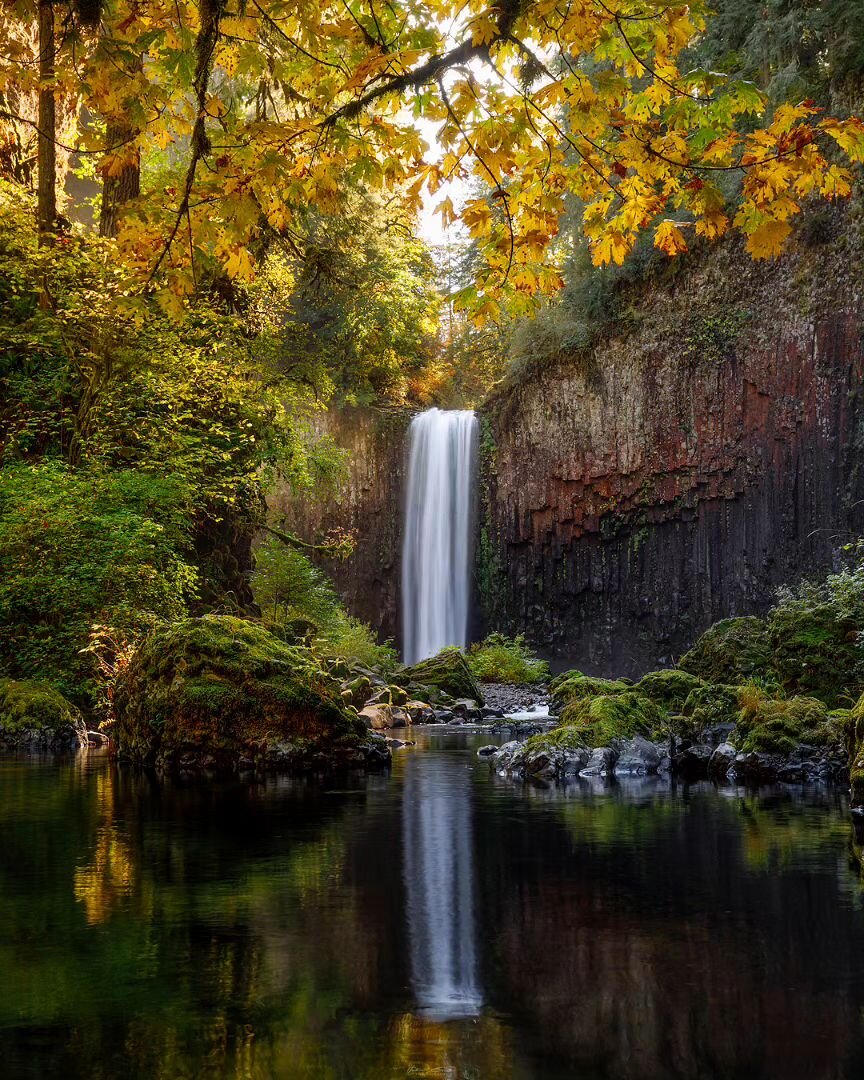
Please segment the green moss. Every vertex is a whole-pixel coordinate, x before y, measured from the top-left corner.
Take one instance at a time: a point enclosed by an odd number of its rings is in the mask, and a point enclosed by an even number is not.
[[[670,710],[680,711],[691,692],[704,686],[701,679],[685,671],[674,669],[667,669],[648,673],[639,680],[632,689],[642,694],[658,704]]]
[[[608,696],[623,692],[629,688],[629,683],[619,681],[587,676],[577,673],[564,680],[553,683],[552,694],[552,700],[559,709],[573,702],[598,696]]]
[[[115,685],[115,741],[122,757],[159,765],[233,767],[242,759],[265,765],[284,763],[288,768],[333,763],[358,749],[366,732],[360,719],[342,701],[340,684],[332,678],[308,649],[284,643],[259,624],[228,616],[207,616],[186,620],[154,631],[145,640]]]
[[[856,620],[839,612],[836,604],[830,602],[814,603],[805,596],[784,601],[770,612],[768,618],[768,633],[772,651],[773,664],[785,690],[790,693],[815,696],[830,706],[839,705],[862,690],[862,651],[859,641],[860,626]]]
[[[22,744],[50,747],[58,745],[72,746],[83,741],[85,733],[84,724],[78,709],[50,685],[28,680],[0,679],[0,745],[11,746]]]
[[[464,656],[458,648],[449,646],[436,655],[397,672],[395,678],[400,685],[421,687],[433,687],[455,698],[470,698],[482,704],[483,698],[480,688]]]
[[[831,714],[823,702],[811,697],[774,698],[756,686],[742,686],[739,691],[739,713],[736,740],[743,751],[789,754],[801,743],[819,746],[843,741],[846,723],[843,715]]]
[[[755,617],[725,619],[711,626],[681,659],[678,665],[679,669],[699,677],[708,682],[731,684],[739,683],[755,675],[771,674],[772,668],[771,646],[765,622]]]
[[[534,735],[526,740],[525,746],[528,753],[536,751],[547,751],[551,749],[559,749],[568,750],[590,748],[586,740],[586,730],[571,726],[563,726],[551,731]]]
[[[683,714],[690,720],[694,730],[699,731],[709,726],[725,723],[736,723],[738,714],[738,687],[721,684],[702,684],[691,689],[683,705]]]
[[[641,694],[629,690],[612,694],[579,699],[566,706],[561,715],[562,726],[574,727],[584,732],[587,745],[595,746],[606,745],[612,740],[632,737],[637,734],[649,737],[664,733],[668,724],[668,714],[656,703]]]

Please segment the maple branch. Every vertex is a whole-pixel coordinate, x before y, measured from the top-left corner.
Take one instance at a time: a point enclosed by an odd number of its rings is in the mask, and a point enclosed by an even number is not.
[[[213,57],[219,37],[219,24],[227,0],[200,0],[201,21],[196,40],[196,67],[193,82],[197,105],[197,113],[191,139],[191,155],[184,182],[183,195],[175,216],[173,226],[145,283],[145,288],[150,286],[173,245],[183,220],[189,217],[191,196],[199,161],[210,151],[210,144],[206,129],[207,109],[207,95]],[[193,280],[195,276],[194,248],[191,252]]]
[[[429,83],[438,81],[445,71],[455,66],[465,64],[474,57],[489,59],[490,47],[492,43],[509,41],[516,20],[521,10],[522,0],[503,0],[498,6],[501,13],[498,22],[498,32],[492,40],[483,44],[474,44],[471,39],[467,39],[448,51],[436,54],[414,69],[393,76],[383,83],[333,111],[321,122],[323,127],[331,128],[342,119],[352,119],[360,115],[366,108],[377,100],[391,93],[398,93],[410,89],[416,90]]]

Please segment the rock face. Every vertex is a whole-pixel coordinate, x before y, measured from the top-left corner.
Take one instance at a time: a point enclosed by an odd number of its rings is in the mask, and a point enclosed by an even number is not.
[[[20,749],[50,751],[76,750],[88,745],[87,731],[78,709],[52,687],[42,683],[26,680],[0,679],[0,749]]]
[[[835,546],[864,525],[864,448],[862,444],[862,245],[854,224],[839,214],[830,245],[797,248],[770,266],[752,263],[731,242],[702,259],[679,264],[627,295],[630,328],[607,337],[588,355],[566,360],[500,392],[481,411],[483,479],[479,578],[488,625],[509,632],[518,630],[584,670],[632,675],[681,655],[710,623],[724,617],[763,611],[776,585],[830,569]]]
[[[185,620],[149,634],[116,686],[114,739],[119,755],[127,760],[169,769],[232,769],[252,767],[293,770],[320,770],[378,764],[389,756],[368,738],[363,722],[341,699],[340,686],[307,650],[285,644],[259,625],[224,615]]]
[[[414,414],[412,410],[347,408],[323,414],[316,424],[318,432],[346,451],[347,475],[343,485],[328,498],[321,498],[317,491],[314,500],[292,492],[288,484],[278,483],[267,498],[271,510],[282,516],[287,528],[310,541],[336,527],[357,533],[356,550],[346,562],[323,560],[322,564],[332,579],[350,612],[371,625],[383,639],[397,637],[399,630],[399,595],[403,482],[405,471],[405,434]]]

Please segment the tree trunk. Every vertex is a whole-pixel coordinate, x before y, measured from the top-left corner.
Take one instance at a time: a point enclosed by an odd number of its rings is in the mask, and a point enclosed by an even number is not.
[[[39,0],[39,67],[40,85],[38,107],[38,178],[37,211],[39,238],[40,246],[52,243],[56,220],[56,121],[54,81],[55,69],[55,44],[53,0]]]
[[[140,159],[136,148],[133,159],[127,162],[117,176],[104,175],[100,219],[100,235],[106,237],[116,236],[117,231],[119,211],[123,204],[140,195]],[[106,143],[107,147],[118,147],[120,153],[124,152],[124,145],[136,137],[136,131],[121,121],[108,121]]]

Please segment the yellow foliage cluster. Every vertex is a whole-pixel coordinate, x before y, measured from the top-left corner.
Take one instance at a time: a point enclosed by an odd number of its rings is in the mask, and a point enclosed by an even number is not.
[[[777,254],[806,198],[842,198],[851,192],[854,166],[864,160],[864,123],[824,117],[809,103],[781,106],[769,123],[747,131],[765,107],[756,87],[709,71],[682,71],[678,58],[706,26],[706,0],[675,6],[663,0],[436,0],[420,5],[411,0],[224,0],[105,0],[101,28],[66,37],[57,60],[57,90],[76,99],[82,117],[123,118],[136,132],[133,145],[107,146],[104,124],[83,122],[76,146],[99,157],[102,175],[116,176],[135,153],[150,161],[156,152],[182,163],[183,183],[149,191],[125,212],[118,243],[139,281],[160,287],[170,308],[195,287],[197,260],[217,259],[231,277],[247,278],[255,272],[254,241],[269,230],[290,245],[309,209],[335,214],[350,190],[390,191],[413,211],[449,181],[482,181],[490,195],[468,201],[460,217],[483,253],[483,270],[460,304],[482,318],[494,318],[505,295],[516,310],[560,286],[558,230],[568,199],[579,199],[595,264],[623,262],[641,232],[651,229],[655,246],[672,256],[687,250],[689,237],[719,238],[731,228],[742,231],[754,258]],[[12,0],[0,17],[0,92],[32,92],[39,81],[32,34],[21,33],[36,17],[36,0]],[[731,209],[716,179],[727,170],[743,171],[743,197]],[[438,207],[445,225],[461,214],[449,196]],[[215,40],[205,33],[214,16]]]

